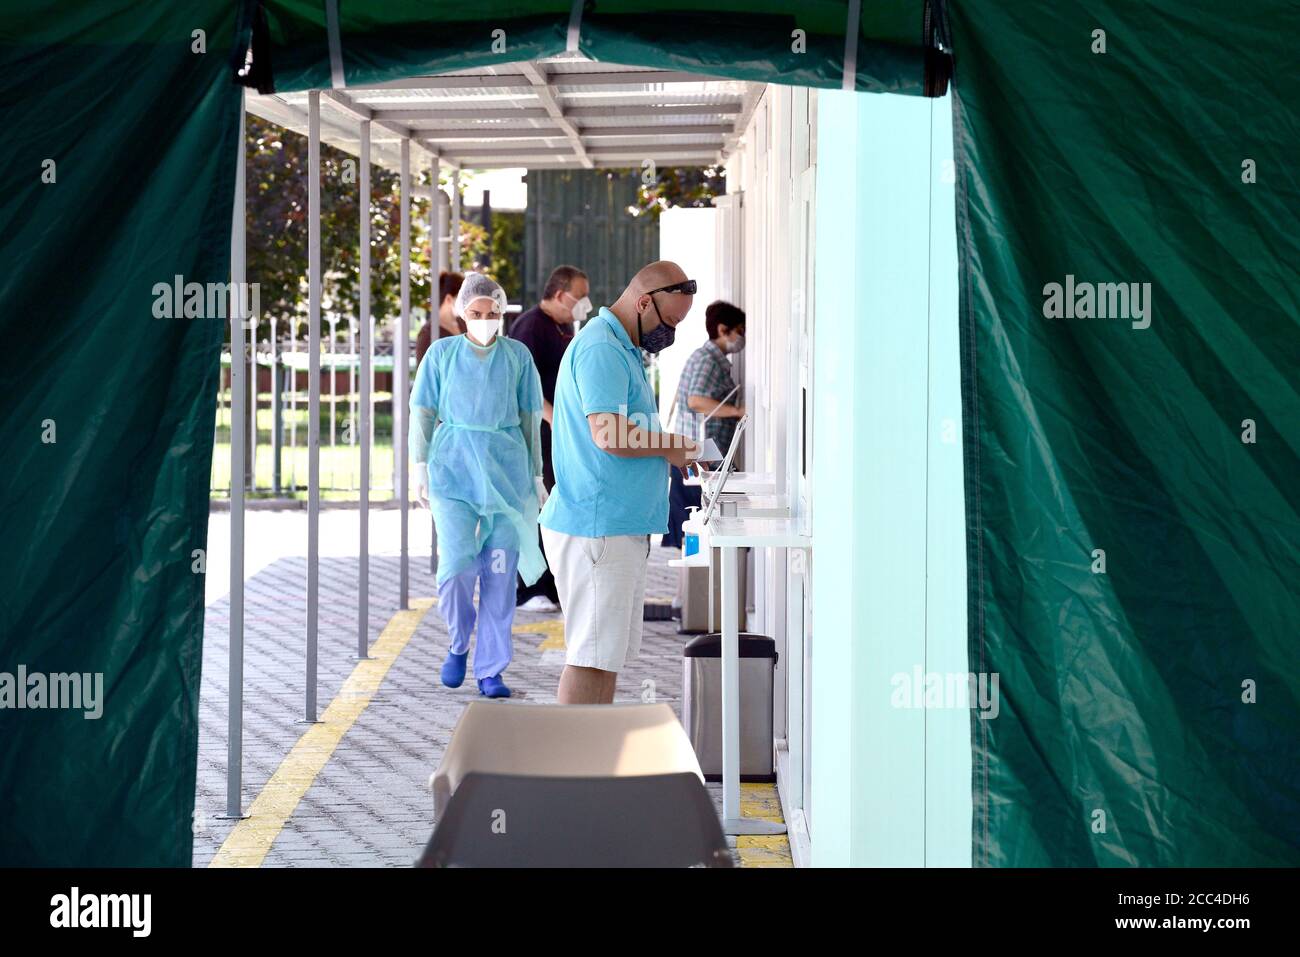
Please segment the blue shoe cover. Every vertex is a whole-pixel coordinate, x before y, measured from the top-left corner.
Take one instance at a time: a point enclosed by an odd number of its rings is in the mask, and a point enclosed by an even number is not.
[[[458,654],[448,652],[448,656],[441,669],[441,681],[447,688],[456,688],[460,687],[465,678],[468,653]]]
[[[500,676],[496,675],[481,679],[477,682],[481,693],[488,698],[505,698],[510,697],[511,693],[509,687],[505,685]]]

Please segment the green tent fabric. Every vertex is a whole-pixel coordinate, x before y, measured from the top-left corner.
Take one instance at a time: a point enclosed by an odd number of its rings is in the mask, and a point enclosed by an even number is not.
[[[955,0],[949,4],[956,93],[971,669],[999,672],[1003,708],[995,721],[973,719],[974,863],[981,865],[1275,865],[1300,863],[1300,680],[1295,654],[1300,618],[1300,463],[1297,459],[1300,261],[1296,36],[1300,36],[1300,6],[1281,0],[1231,6],[1212,0],[1056,3]],[[1091,283],[1150,283],[1149,328],[1142,318],[1045,318],[1045,286],[1073,281],[1080,306]],[[1253,682],[1258,700],[1245,704],[1244,682]],[[1256,181],[1242,182],[1250,159]]]
[[[190,865],[205,579],[193,570],[194,551],[205,547],[219,351],[227,323],[219,319],[154,319],[155,283],[227,281],[240,98],[228,65],[237,11],[227,0],[143,6],[124,0],[115,3],[8,6],[0,42],[0,85],[5,99],[4,198],[0,213],[0,384],[4,413],[0,420],[0,529],[2,672],[102,674],[102,716],[87,720],[84,710],[0,710],[0,774],[4,802],[0,865]],[[197,29],[207,52],[194,52]]]

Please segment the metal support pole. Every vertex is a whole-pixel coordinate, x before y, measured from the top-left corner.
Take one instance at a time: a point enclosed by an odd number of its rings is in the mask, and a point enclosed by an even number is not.
[[[429,235],[431,248],[430,271],[430,328],[433,342],[438,338],[438,311],[441,303],[439,285],[437,279],[439,272],[443,269],[440,242],[444,233],[440,227],[440,192],[438,183],[440,174],[440,157],[433,156],[430,171]]]
[[[485,238],[483,252],[483,257],[480,264],[485,269],[489,268],[492,260],[493,231],[492,226],[492,212],[489,189],[483,189],[480,222],[484,231]]]
[[[722,806],[723,828],[726,834],[777,834],[786,832],[786,824],[741,815],[740,798],[741,756],[741,703],[739,689],[739,632],[743,611],[739,606],[739,557],[742,547],[733,542],[719,547],[721,555],[721,697],[722,719]]]
[[[246,280],[245,139],[243,96],[242,90],[236,173],[231,232],[231,282],[229,315],[231,323],[231,436],[230,567],[228,702],[228,734],[226,818],[242,818],[242,734],[244,603],[244,510],[245,496],[243,484],[245,426],[244,407],[246,400],[244,354],[245,347],[244,310],[244,284]]]
[[[793,575],[792,570],[796,554],[801,559],[806,557],[802,552],[782,549],[787,555],[786,561],[778,563],[777,569],[785,569],[789,592],[786,609],[787,659],[787,744],[791,773],[785,797],[792,808],[805,808],[804,782],[802,773],[804,757],[805,677],[804,672],[805,655],[804,644],[805,625],[803,605],[806,580],[803,573]]]
[[[308,199],[309,211],[309,308],[308,331],[309,396],[308,425],[308,533],[305,684],[305,722],[317,722],[317,660],[319,576],[320,442],[320,322],[321,298],[320,211],[320,92],[313,90],[308,93],[309,121]]]
[[[450,206],[447,196],[440,189],[435,193],[437,224],[436,234],[437,238],[437,258],[439,270],[446,271],[450,270],[449,234]]]
[[[354,451],[359,445],[357,431],[359,427],[358,391],[359,368],[358,325],[356,321],[351,321],[348,330],[348,376],[347,443]],[[349,468],[349,491],[355,490],[356,475]]]
[[[282,397],[283,375],[279,357],[278,324],[273,317],[270,322],[272,404],[272,431],[273,491],[278,498],[282,493],[282,430],[283,426],[282,405]]]
[[[452,175],[451,221],[450,228],[450,258],[452,271],[461,271],[461,208],[460,169],[455,169]]]
[[[373,450],[375,441],[374,389],[375,383],[372,376],[370,383],[372,394],[370,409],[370,423],[368,433],[370,443]],[[370,317],[370,322],[366,333],[370,336],[371,346],[370,354],[373,371],[373,365],[375,344],[375,321],[372,310],[368,303],[368,313]],[[372,472],[372,490],[374,479]]]
[[[721,613],[721,673],[723,811],[724,827],[740,819],[739,769],[740,765],[738,632],[739,628],[737,601],[738,584],[737,547],[720,548],[722,604]]]
[[[258,391],[256,354],[257,344],[257,325],[254,317],[245,317],[249,343],[248,354],[248,388],[249,392],[248,413],[248,458],[246,465],[249,492],[257,493],[256,465],[257,441],[257,407]]]
[[[360,338],[360,423],[361,441],[360,474],[360,529],[358,595],[358,658],[368,658],[369,522],[369,503],[371,455],[372,371],[370,240],[370,121],[364,119],[360,124],[360,200],[360,285],[358,319]]]
[[[444,205],[445,197],[439,188],[440,158],[434,155],[430,169],[430,182],[429,231],[431,248],[430,297],[430,311],[429,326],[431,338],[430,345],[438,339],[441,333],[439,314],[441,303],[441,293],[438,274],[445,269],[447,252],[444,240],[446,234]],[[430,576],[437,576],[437,529],[430,509],[431,544],[429,570]]]
[[[290,335],[287,356],[293,356],[292,360],[286,359],[286,370],[289,383],[289,447],[290,451],[289,484],[291,494],[297,493],[297,378],[298,374],[297,359],[297,319],[291,318],[288,323]]]
[[[394,426],[394,456],[400,512],[400,608],[404,610],[409,608],[409,575],[408,562],[409,540],[409,504],[407,455],[409,419],[407,411],[409,386],[410,304],[410,138],[403,138],[401,142],[400,165],[400,317],[394,340],[394,386],[392,407]]]
[[[329,346],[330,364],[330,446],[332,451],[336,448],[337,442],[336,416],[337,402],[337,317],[333,315],[329,318],[330,340]],[[332,489],[337,490],[337,486],[332,482]]]

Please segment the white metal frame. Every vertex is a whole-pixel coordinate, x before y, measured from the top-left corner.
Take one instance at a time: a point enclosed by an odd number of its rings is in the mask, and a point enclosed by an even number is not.
[[[392,408],[394,427],[394,464],[400,511],[400,538],[399,607],[404,610],[409,609],[409,568],[408,564],[409,540],[409,502],[407,454],[409,421],[408,405],[410,369],[410,224],[411,204],[410,139],[404,139],[401,145],[400,193],[400,326],[394,338],[395,351]]]
[[[447,168],[585,168],[638,166],[646,158],[662,164],[720,165],[735,147],[764,89],[763,84],[721,79],[693,73],[598,64],[573,54],[538,60],[363,86],[337,86],[318,95],[329,109],[322,118],[321,133],[324,142],[354,154],[359,152],[358,121],[372,123],[372,154],[376,163],[397,170],[403,141],[417,150],[416,162],[437,157]],[[305,133],[307,93],[248,95],[249,111],[287,128]],[[496,105],[502,98],[514,101],[508,106]]]
[[[813,241],[815,234],[815,166],[809,166],[799,177],[796,228],[794,295],[797,329],[795,359],[796,369],[789,398],[787,460],[789,464],[791,512],[802,534],[811,534],[811,503],[809,497],[809,483],[800,469],[806,446],[807,459],[811,461],[811,436],[804,436],[805,424],[802,408],[803,394],[811,395],[812,381],[811,366],[813,323]],[[811,601],[811,589],[806,587],[808,571],[806,561],[797,576],[787,565],[790,592],[786,606],[787,668],[787,746],[789,753],[789,781],[783,797],[791,808],[805,811],[806,783],[804,779],[806,747],[807,657],[810,649],[806,644],[808,607]],[[796,560],[792,552],[787,561]]]
[[[314,90],[308,94],[309,128],[309,243],[308,283],[309,287],[308,345],[309,361],[308,464],[309,477],[308,500],[308,545],[304,720],[309,723],[317,723],[317,652],[319,621],[319,521],[320,499],[320,314],[321,304],[320,201],[320,92]]]
[[[373,333],[371,313],[370,236],[370,144],[371,120],[362,119],[359,123],[360,154],[359,161],[359,262],[360,280],[358,324],[360,328],[361,377],[360,390],[360,416],[361,444],[359,566],[358,589],[358,658],[369,658],[369,502],[372,436]]]
[[[231,323],[231,390],[230,583],[228,665],[228,737],[226,818],[242,819],[242,763],[244,579],[244,467],[245,417],[242,411],[248,394],[243,380],[247,372],[242,358],[245,348],[244,285],[246,278],[246,177],[244,112],[241,107],[231,234],[231,283],[229,316]]]
[[[742,192],[745,229],[731,244],[742,252],[732,299],[748,312],[747,347],[743,355],[745,406],[755,418],[746,447],[746,471],[772,473],[789,506],[793,538],[805,541],[809,532],[807,482],[799,475],[803,449],[801,395],[811,384],[812,289],[810,272],[815,174],[815,92],[770,87],[748,108],[751,118],[731,144],[734,158],[728,165],[728,189]],[[810,861],[810,835],[804,808],[807,785],[809,728],[806,709],[811,608],[810,548],[754,548],[754,616],[748,627],[775,637],[781,657],[778,692],[774,710],[778,739],[778,787],[797,864]],[[737,219],[733,210],[724,208],[722,223]],[[725,259],[729,251],[720,245],[719,255]]]

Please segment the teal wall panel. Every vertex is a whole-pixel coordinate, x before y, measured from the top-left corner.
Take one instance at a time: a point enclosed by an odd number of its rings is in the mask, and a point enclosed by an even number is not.
[[[969,716],[964,698],[932,709],[913,691],[936,671],[943,686],[965,675],[965,590],[957,315],[957,277],[952,195],[950,111],[946,100],[940,102],[821,91],[818,106],[818,136],[813,499],[815,657],[812,672],[813,715],[812,844],[815,865],[913,866],[969,863]]]

